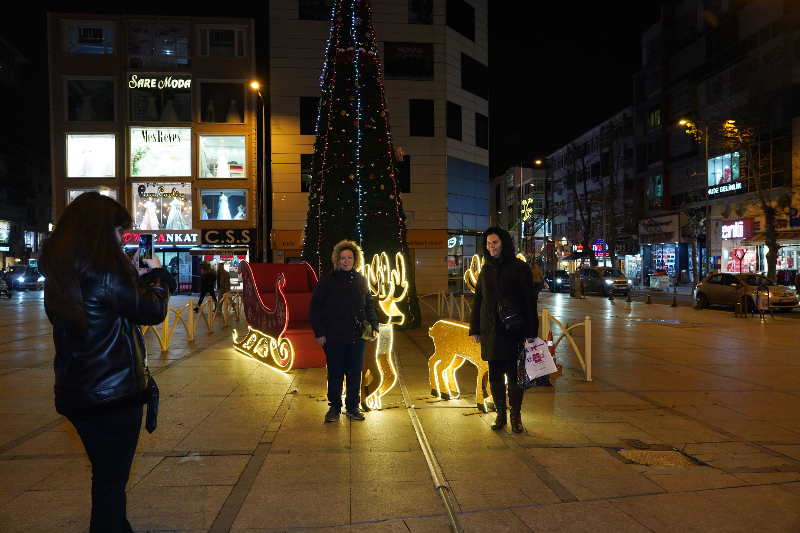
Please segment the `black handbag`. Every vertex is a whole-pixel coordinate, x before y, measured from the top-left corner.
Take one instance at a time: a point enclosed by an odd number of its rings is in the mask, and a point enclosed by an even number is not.
[[[154,379],[150,377],[149,383],[152,393],[151,400],[148,402],[147,407],[145,423],[145,428],[149,433],[153,433],[157,426],[157,419],[159,403],[159,390]]]
[[[360,339],[369,341],[373,339],[373,328],[371,323],[366,320],[360,320],[357,318],[357,314],[353,309],[350,301],[344,288],[340,282],[336,274],[334,273],[334,279],[340,291],[343,295],[351,311],[351,313],[355,322],[356,331],[358,334]]]
[[[526,322],[524,317],[518,312],[511,302],[500,294],[495,272],[490,272],[489,276],[497,302],[497,310],[502,324],[507,332],[516,332],[523,328]]]

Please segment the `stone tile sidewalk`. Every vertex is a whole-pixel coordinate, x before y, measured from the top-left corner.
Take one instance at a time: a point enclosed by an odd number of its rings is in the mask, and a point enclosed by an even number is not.
[[[591,316],[594,381],[584,382],[580,364],[565,339],[556,352],[565,369],[553,388],[527,392],[523,409],[524,435],[490,431],[493,414],[475,414],[474,367],[466,363],[457,373],[464,395],[445,402],[429,398],[427,359],[434,351],[427,329],[438,317],[424,304],[423,328],[396,334],[395,342],[402,381],[446,482],[459,521],[465,531],[800,532],[800,343],[795,319],[779,316],[765,320],[733,318],[733,313],[589,298],[583,300],[543,293],[539,304],[567,327]],[[237,353],[231,348],[231,328],[244,328],[244,320],[224,327],[218,322],[210,332],[200,323],[195,341],[188,342],[179,324],[169,352],[160,353],[154,333],[146,332],[151,364],[163,396],[158,429],[152,436],[143,431],[129,484],[128,514],[135,531],[240,532],[312,531],[363,532],[446,532],[451,530],[399,386],[384,397],[385,410],[367,413],[367,421],[324,424],[325,369],[309,369],[280,374]],[[54,411],[52,400],[52,343],[39,292],[0,301],[0,532],[82,532],[88,530],[90,469],[81,444],[71,425]],[[696,467],[647,466],[629,461],[627,451],[680,450],[698,462]],[[583,347],[583,332],[573,329],[577,345]],[[188,299],[176,296],[172,305],[181,306]]]

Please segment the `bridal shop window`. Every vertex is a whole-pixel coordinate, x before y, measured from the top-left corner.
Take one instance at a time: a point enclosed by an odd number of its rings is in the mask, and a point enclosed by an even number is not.
[[[188,23],[181,23],[173,22],[163,23],[144,21],[134,21],[128,23],[128,55],[130,68],[168,68],[172,67],[189,68],[190,44],[190,27]]]
[[[192,80],[191,75],[158,73],[136,73],[129,74],[127,82],[129,93],[129,108],[130,122],[164,122],[168,123],[185,122],[191,122]]]
[[[95,188],[89,188],[71,189],[67,189],[67,204],[71,203],[74,200],[83,193],[88,192],[95,191],[100,193],[100,194],[116,200],[118,199],[118,194],[116,188],[99,187]]]
[[[177,230],[187,230],[192,228],[192,198],[191,185],[187,183],[132,183],[132,190],[134,225],[134,229],[142,231]]]
[[[226,123],[244,123],[245,85],[240,82],[200,82],[200,110],[201,122]]]
[[[116,173],[116,157],[115,134],[67,134],[67,177],[71,178],[78,177],[114,177]]]
[[[130,177],[186,177],[191,176],[191,128],[130,127]]]
[[[205,57],[245,57],[245,27],[235,28],[205,27],[199,28],[199,55]]]
[[[247,220],[246,206],[247,205],[245,189],[205,189],[200,191],[201,201],[201,220]]]
[[[70,22],[64,24],[64,36],[66,40],[64,48],[68,53],[93,54],[112,54],[114,51],[114,43],[115,25],[111,25],[85,24]]]
[[[67,121],[110,122],[115,122],[115,81],[111,79],[66,79]]]
[[[246,178],[245,159],[245,136],[221,135],[199,135],[199,142],[200,146],[199,153],[200,158],[199,165],[200,178]]]

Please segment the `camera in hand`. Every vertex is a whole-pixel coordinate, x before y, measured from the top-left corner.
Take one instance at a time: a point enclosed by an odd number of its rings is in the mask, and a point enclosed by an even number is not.
[[[139,234],[139,255],[138,268],[148,268],[148,265],[142,260],[153,259],[154,235],[150,234]]]

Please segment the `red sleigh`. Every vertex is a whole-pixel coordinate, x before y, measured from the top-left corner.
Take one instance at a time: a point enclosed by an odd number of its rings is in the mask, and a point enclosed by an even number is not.
[[[313,368],[326,366],[324,351],[316,341],[309,320],[309,304],[318,278],[308,263],[293,264],[249,263],[242,260],[239,269],[242,276],[244,312],[248,325],[247,334],[240,340],[236,330],[233,334],[234,348],[243,353],[267,365],[284,372],[294,368]]]

